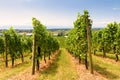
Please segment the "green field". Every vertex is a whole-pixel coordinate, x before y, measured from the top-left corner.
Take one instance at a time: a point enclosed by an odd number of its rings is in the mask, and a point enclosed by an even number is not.
[[[120,69],[119,64],[113,63],[104,59],[99,57],[93,56],[94,69],[99,73],[105,77],[110,80],[120,80],[120,74],[119,76],[120,72]]]
[[[52,64],[51,65],[51,66],[43,72],[39,78],[39,80],[78,80],[78,76],[76,71],[75,70],[74,68],[73,70],[72,64],[70,58],[69,56],[68,58],[68,55],[65,49],[61,49],[61,53],[57,55],[59,56],[57,57],[56,61]]]

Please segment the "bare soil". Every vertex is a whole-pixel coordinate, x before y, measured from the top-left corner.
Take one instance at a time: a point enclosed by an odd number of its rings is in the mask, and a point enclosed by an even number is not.
[[[79,78],[78,80],[109,80],[107,79],[103,76],[97,72],[95,71],[94,70],[94,74],[90,74],[90,71],[88,70],[86,70],[85,65],[81,64],[79,64],[79,60],[77,58],[76,60],[74,56],[73,58],[73,56],[69,54],[69,55],[72,60],[73,66],[75,70],[76,68]]]
[[[50,66],[50,64],[54,62],[56,58],[57,53],[54,53],[56,54],[52,56],[50,60],[49,61],[47,57],[46,60],[46,64],[43,60],[41,61],[40,62],[40,71],[36,71],[34,76],[33,74],[32,76],[31,72],[32,68],[30,67],[29,67],[23,71],[15,75],[11,76],[8,80],[37,80],[38,78],[41,74],[41,72],[42,72]]]
[[[40,63],[40,71],[38,72],[36,71],[35,75],[31,75],[31,67],[29,67],[23,71],[15,75],[10,77],[8,80],[37,80],[43,71],[49,67],[51,63],[53,63],[56,59],[56,57],[57,53],[51,57],[51,60],[48,60],[47,58],[47,63],[46,63],[42,60]],[[78,80],[109,80],[107,79],[102,75],[95,71],[94,70],[94,74],[90,74],[90,71],[88,70],[86,70],[85,65],[81,64],[80,65],[78,59],[76,59],[71,55],[68,53],[68,55],[70,58],[72,62],[73,68],[74,69],[77,71],[79,78]],[[117,63],[113,60],[106,58],[104,59],[107,61],[109,61],[115,64],[119,64]]]

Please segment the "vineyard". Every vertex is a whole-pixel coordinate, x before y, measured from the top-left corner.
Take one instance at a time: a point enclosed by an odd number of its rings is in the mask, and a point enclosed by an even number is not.
[[[63,33],[62,33],[57,36],[53,36],[52,32],[47,30],[45,25],[42,24],[38,19],[34,18],[32,18],[33,31],[31,36],[26,35],[26,33],[22,34],[20,34],[12,27],[7,30],[3,30],[2,32],[2,36],[0,36],[0,80],[91,80],[104,80],[120,80],[120,66],[119,56],[120,52],[120,23],[115,22],[111,23],[109,23],[106,27],[99,30],[94,30],[92,29],[92,25],[93,21],[90,18],[89,12],[86,10],[84,10],[83,14],[78,13],[77,18],[74,22],[74,28],[68,31],[67,30],[64,36]]]

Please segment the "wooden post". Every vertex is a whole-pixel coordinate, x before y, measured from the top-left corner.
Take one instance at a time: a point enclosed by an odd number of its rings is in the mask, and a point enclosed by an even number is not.
[[[93,65],[92,60],[91,47],[91,36],[90,23],[90,19],[87,18],[86,22],[87,20],[87,27],[86,25],[87,31],[87,35],[88,47],[89,60],[90,72],[92,75],[93,73]]]
[[[32,75],[36,74],[35,73],[35,60],[36,48],[36,36],[37,35],[33,34],[33,42],[32,55]]]
[[[7,35],[5,33],[5,66],[8,67],[8,59],[7,46]]]
[[[39,58],[38,57],[40,57],[40,47],[37,46],[36,48],[37,48],[37,58],[36,63],[37,61],[36,66],[37,71],[39,71],[40,65]]]

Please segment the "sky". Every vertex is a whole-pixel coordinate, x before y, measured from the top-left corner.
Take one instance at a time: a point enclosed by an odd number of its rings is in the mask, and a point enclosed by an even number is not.
[[[83,10],[85,10],[85,9],[89,11],[90,18],[93,20],[93,24],[92,27],[103,27],[107,25],[108,23],[116,21],[116,22],[120,22],[120,0],[0,0],[0,28],[3,28],[7,26],[18,26],[20,27],[25,26],[23,27],[28,26],[26,27],[31,26],[32,28],[32,17],[34,17],[38,19],[43,24],[47,26],[47,28],[56,28],[54,27],[61,28],[73,28],[73,22],[76,20],[78,12],[80,12],[80,14],[83,14]]]

